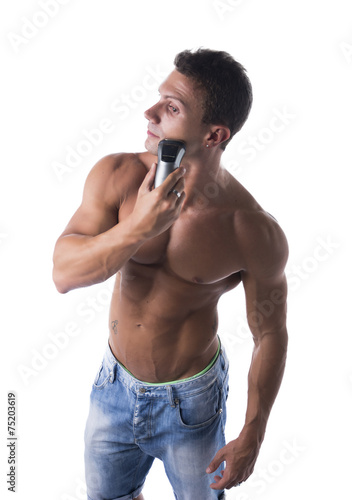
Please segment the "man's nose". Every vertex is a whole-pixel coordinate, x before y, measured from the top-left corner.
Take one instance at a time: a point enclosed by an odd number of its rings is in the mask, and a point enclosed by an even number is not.
[[[153,123],[157,123],[160,122],[160,117],[158,111],[158,103],[157,103],[151,107],[144,112],[144,115],[146,119],[153,122]]]

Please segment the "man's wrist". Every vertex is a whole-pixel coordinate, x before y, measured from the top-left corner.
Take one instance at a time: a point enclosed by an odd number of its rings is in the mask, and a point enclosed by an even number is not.
[[[256,421],[252,421],[245,424],[239,435],[239,439],[259,448],[264,440],[266,426],[261,422]]]

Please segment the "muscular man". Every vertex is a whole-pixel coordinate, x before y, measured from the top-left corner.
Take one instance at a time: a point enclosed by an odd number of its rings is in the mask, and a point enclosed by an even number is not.
[[[252,473],[265,432],[267,421],[282,380],[287,350],[285,268],[288,252],[286,239],[278,224],[254,199],[247,190],[220,165],[221,156],[229,141],[247,119],[252,100],[251,86],[244,68],[227,53],[202,49],[195,52],[185,51],[176,56],[175,69],[160,86],[160,100],[145,112],[148,126],[145,152],[137,154],[112,154],[99,161],[88,176],[81,205],[58,240],[54,254],[54,281],[60,293],[101,282],[116,274],[116,282],[111,301],[109,344],[92,389],[90,410],[85,435],[86,480],[89,500],[142,498],[142,486],[155,457],[162,459],[177,500],[206,500],[224,498],[224,491],[245,481]],[[228,360],[217,333],[217,304],[221,295],[241,283],[244,287],[248,322],[255,342],[248,380],[248,404],[243,427],[238,437],[226,444],[224,434],[228,388]],[[158,187],[154,189],[158,142],[164,138],[184,140],[187,148],[182,167],[176,170]]]

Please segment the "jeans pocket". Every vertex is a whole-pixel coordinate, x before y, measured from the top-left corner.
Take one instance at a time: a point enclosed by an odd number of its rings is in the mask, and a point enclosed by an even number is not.
[[[96,389],[103,389],[111,377],[111,369],[105,361],[103,361],[99,369],[94,381],[93,386]]]
[[[178,409],[180,422],[184,427],[193,428],[205,427],[211,424],[222,412],[222,392],[217,383],[214,383],[210,388],[197,394],[182,396],[178,399]]]

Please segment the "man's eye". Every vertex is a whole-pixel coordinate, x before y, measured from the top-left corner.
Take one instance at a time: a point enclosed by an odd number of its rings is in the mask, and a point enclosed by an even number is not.
[[[176,109],[173,105],[169,104],[169,108],[171,112],[172,111],[174,113],[176,113],[178,111],[177,108]]]

